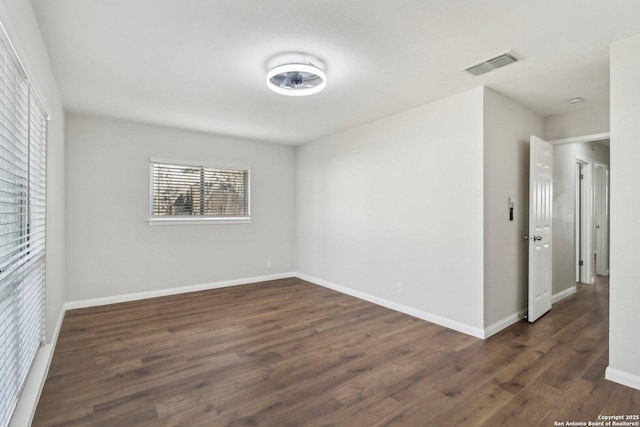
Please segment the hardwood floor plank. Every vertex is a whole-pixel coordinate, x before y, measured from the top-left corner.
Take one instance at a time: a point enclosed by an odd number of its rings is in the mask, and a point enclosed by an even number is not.
[[[548,366],[540,361],[544,354],[538,351],[526,351],[521,354],[517,363],[513,363],[498,372],[489,382],[515,395],[522,390],[525,386],[533,381]]]
[[[597,421],[597,417],[602,411],[616,388],[615,384],[608,381],[590,382],[581,379],[574,382],[568,393],[561,402],[558,402],[545,418],[548,423],[552,425],[554,421],[564,421],[568,420],[581,421]]]
[[[409,427],[422,427],[428,425],[432,425],[431,421],[452,405],[454,400],[433,389],[430,389],[425,387],[420,395],[418,395],[412,400],[405,404],[400,408],[382,417],[379,423],[380,426]]]
[[[491,417],[491,416],[512,399],[513,395],[507,391],[488,383],[484,383],[482,386],[470,393],[466,399],[458,399],[457,403],[452,405],[431,421],[432,425],[445,426],[480,425]]]
[[[403,406],[397,401],[381,392],[359,402],[332,413],[329,416],[318,419],[310,419],[303,425],[334,426],[353,426],[355,419],[359,425],[366,426],[376,425],[383,416],[398,409]]]
[[[541,383],[533,382],[522,390],[501,408],[481,426],[486,427],[509,426],[534,426],[539,424],[554,406],[556,402],[560,399],[562,392],[552,387]]]
[[[612,415],[640,415],[640,390],[636,390],[628,387],[617,387],[611,396],[611,397],[605,406],[602,412],[603,414]]]

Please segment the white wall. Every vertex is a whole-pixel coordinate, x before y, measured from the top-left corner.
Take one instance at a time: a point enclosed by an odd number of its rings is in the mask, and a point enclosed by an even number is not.
[[[293,271],[294,195],[294,149],[290,147],[167,128],[72,114],[68,114],[67,121],[67,294],[70,301],[113,296]],[[149,200],[149,157],[194,161],[223,166],[250,166],[252,170],[252,224],[230,224],[151,226],[147,224]],[[267,259],[272,260],[273,269],[266,269]]]
[[[609,147],[592,142],[558,145],[554,146],[554,168],[553,175],[554,179],[553,198],[553,293],[557,294],[571,287],[576,285],[575,225],[576,164],[577,158],[592,163],[597,162],[609,165]]]
[[[640,36],[613,44],[610,49],[611,89],[611,160],[612,167],[611,182],[610,287],[610,343],[608,377],[634,384],[635,388],[640,388],[640,336],[637,329],[640,324],[640,283],[638,271],[638,258],[640,251],[640,169],[637,164],[640,157],[640,64]]]
[[[64,175],[65,161],[64,157],[65,149],[64,129],[65,123],[65,115],[56,81],[51,70],[48,54],[40,33],[30,2],[22,0],[3,0],[0,4],[0,18],[17,50],[31,81],[43,98],[51,118],[48,123],[47,168],[46,281],[46,323],[47,341],[50,341],[63,304],[65,300],[65,244],[64,240],[65,210],[65,190]]]
[[[553,140],[609,132],[610,128],[610,110],[609,105],[601,105],[570,112],[546,117],[544,120],[545,133],[543,137],[547,140]]]
[[[528,242],[523,239],[523,235],[528,234],[529,154],[530,135],[543,135],[543,118],[537,114],[491,89],[486,89],[484,100],[484,228],[485,328],[490,326],[527,308],[528,270]],[[514,221],[508,221],[508,197],[515,198]]]
[[[296,157],[297,175],[296,204],[297,209],[296,268],[298,272],[386,300],[476,328],[483,328],[483,198],[482,87],[474,90],[330,136],[298,148]],[[401,296],[395,292],[398,281],[404,283],[404,292]]]

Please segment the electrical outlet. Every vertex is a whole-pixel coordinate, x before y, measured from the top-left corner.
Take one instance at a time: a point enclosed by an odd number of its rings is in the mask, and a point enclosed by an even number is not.
[[[267,260],[266,263],[266,267],[267,269],[271,269],[272,267],[272,262],[271,260]]]
[[[399,282],[398,282],[396,286],[396,293],[399,294],[403,294],[404,290],[404,286],[403,283]]]

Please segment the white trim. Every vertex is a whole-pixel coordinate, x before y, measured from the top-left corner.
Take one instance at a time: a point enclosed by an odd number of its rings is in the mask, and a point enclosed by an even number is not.
[[[575,143],[590,142],[602,140],[606,139],[610,139],[610,132],[604,132],[602,133],[593,134],[587,135],[560,139],[549,141],[552,145],[561,145]]]
[[[55,350],[56,345],[66,311],[63,306],[54,330],[52,336],[51,343],[43,345],[38,351],[10,422],[9,427],[16,427],[31,426],[42,390],[44,386]]]
[[[527,309],[523,309],[515,313],[508,316],[503,319],[496,322],[489,326],[484,329],[484,337],[485,339],[516,323],[525,317],[527,313]]]
[[[170,217],[152,218],[147,219],[147,224],[151,226],[163,225],[197,225],[216,224],[220,225],[225,224],[241,224],[252,223],[252,219],[244,217],[210,218],[205,217],[199,218],[192,216],[185,216],[185,218]]]
[[[345,294],[391,309],[424,320],[479,338],[483,339],[485,334],[484,330],[450,319],[410,307],[369,294],[329,282],[325,280],[317,278],[301,273],[295,273],[295,277],[336,291]]]
[[[614,368],[609,365],[605,371],[605,379],[624,385],[630,387],[640,390],[640,376],[633,374]]]
[[[576,293],[577,289],[576,285],[574,285],[552,296],[552,304],[554,304],[565,298],[570,296]]]
[[[142,292],[90,299],[73,301],[68,302],[64,304],[65,310],[92,307],[146,299],[179,294],[200,291],[241,285],[286,278],[295,277],[293,272],[275,274],[224,281],[178,287]]]
[[[485,339],[516,323],[525,317],[528,310],[525,308],[498,321],[489,326],[484,329],[484,337]],[[563,299],[577,292],[577,288],[575,285],[556,294],[552,295],[552,305]]]

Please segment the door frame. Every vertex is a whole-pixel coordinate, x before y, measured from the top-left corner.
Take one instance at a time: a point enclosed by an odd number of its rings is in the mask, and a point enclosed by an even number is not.
[[[579,234],[574,237],[578,251],[576,257],[579,262],[582,257],[583,264],[578,266],[579,276],[577,279],[578,282],[589,284],[594,284],[594,265],[593,261],[594,253],[594,229],[593,176],[593,161],[576,155],[576,165],[581,165],[582,179],[578,178],[575,185],[576,195],[577,200],[579,200],[580,206],[576,205],[574,216],[577,225],[576,230]]]
[[[581,136],[565,138],[547,141],[553,145],[559,145],[575,143],[589,142],[593,142],[602,140],[607,139],[611,140],[611,136],[610,132],[604,132],[602,133],[592,134]]]

